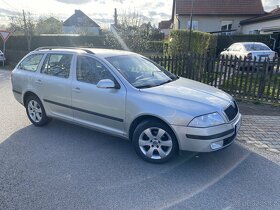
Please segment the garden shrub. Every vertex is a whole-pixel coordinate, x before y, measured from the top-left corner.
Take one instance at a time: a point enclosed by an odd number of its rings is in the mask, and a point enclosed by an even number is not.
[[[215,55],[216,48],[217,42],[217,36],[215,35],[210,35],[212,34],[197,31],[193,31],[192,30],[190,51],[195,54],[202,55],[206,54],[209,49],[209,55]],[[169,38],[168,47],[165,47],[165,54],[173,56],[175,55],[188,53],[189,49],[189,43],[190,31],[188,30],[171,30],[170,33]]]

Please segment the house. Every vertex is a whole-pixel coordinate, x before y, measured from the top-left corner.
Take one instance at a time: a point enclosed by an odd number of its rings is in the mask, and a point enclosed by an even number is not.
[[[278,5],[277,8],[266,14],[252,18],[241,21],[240,24],[242,28],[242,33],[245,34],[267,34],[280,33],[280,9]]]
[[[174,29],[190,29],[191,22],[190,19],[192,13],[192,29],[211,33],[234,32],[238,33],[241,31],[240,26],[240,21],[255,17],[261,15],[265,14],[261,0],[173,0],[173,4],[172,19]]]
[[[73,15],[63,22],[63,33],[72,34],[79,34],[86,35],[84,34],[96,35],[100,35],[100,26],[94,21],[85,14],[80,10],[75,10],[75,12]]]
[[[172,20],[164,20],[166,21],[161,21],[159,24],[158,29],[159,27],[160,32],[164,34],[165,38],[168,37],[172,22]]]

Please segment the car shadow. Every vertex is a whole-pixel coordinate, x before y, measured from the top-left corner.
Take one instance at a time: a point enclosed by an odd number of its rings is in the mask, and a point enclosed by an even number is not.
[[[153,164],[145,162],[136,155],[130,142],[111,136],[81,127],[54,120],[48,125],[40,128],[30,125],[17,131],[0,144],[0,188],[5,195],[4,207],[10,207],[16,203],[20,204],[24,208],[30,208],[30,201],[36,204],[35,208],[50,207],[62,207],[66,202],[68,207],[74,206],[85,208],[95,207],[102,209],[119,207],[144,209],[148,207],[164,207],[176,200],[175,204],[181,202],[180,195],[184,199],[192,197],[204,191],[222,179],[230,173],[252,154],[248,151],[236,144],[219,152],[200,154],[188,152],[182,152],[175,158],[164,164]],[[16,195],[16,202],[11,202],[9,195]],[[134,201],[129,203],[128,198]],[[144,201],[148,206],[143,206]]]

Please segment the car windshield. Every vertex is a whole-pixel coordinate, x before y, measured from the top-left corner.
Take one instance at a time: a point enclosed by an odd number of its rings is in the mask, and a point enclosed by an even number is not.
[[[167,71],[161,67],[157,64],[143,57],[135,55],[123,55],[121,56],[115,56],[106,58],[123,76],[130,84],[137,88],[149,88],[165,84],[177,79],[177,76]]]
[[[268,46],[259,44],[245,44],[244,47],[245,47],[247,51],[257,51],[270,50],[270,48]]]

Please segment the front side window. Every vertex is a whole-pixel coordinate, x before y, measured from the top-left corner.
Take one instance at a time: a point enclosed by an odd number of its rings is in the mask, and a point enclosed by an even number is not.
[[[70,54],[48,54],[43,64],[42,68],[41,73],[49,75],[63,78],[67,78],[69,77],[71,64],[72,58],[73,56]]]
[[[20,63],[19,68],[19,69],[35,72],[37,69],[43,57],[43,54],[35,54],[31,55],[27,57]]]
[[[115,81],[115,79],[113,76],[105,66],[95,59],[90,57],[84,56],[78,56],[77,62],[77,66],[76,75],[78,81],[84,82],[97,85],[96,84],[101,80],[104,79],[109,79],[113,81]]]

